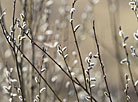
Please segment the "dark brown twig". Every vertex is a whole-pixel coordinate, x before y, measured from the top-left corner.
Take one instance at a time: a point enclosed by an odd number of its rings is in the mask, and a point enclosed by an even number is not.
[[[69,72],[70,78],[71,80],[76,94],[77,100],[79,102],[79,99],[77,90],[75,86],[75,84],[73,80],[73,75],[72,77],[71,71],[69,67],[66,59],[67,59],[68,55],[69,54],[64,55],[64,51],[62,51],[62,49],[60,45],[59,44],[58,49],[61,53],[62,58],[63,57],[65,64],[67,68],[68,74]],[[65,46],[64,49],[67,49]]]
[[[128,47],[124,46],[123,45],[125,53],[127,62],[127,64],[130,76],[132,83],[133,86],[136,94],[137,96],[138,99],[138,93],[137,89],[135,85],[133,74],[131,68],[129,57],[128,50],[127,52],[127,48]],[[123,40],[123,44],[126,44],[126,42],[124,34],[121,35],[121,36]],[[121,25],[119,28],[120,31],[122,31]]]
[[[12,33],[13,45],[13,53],[14,51],[16,65],[18,78],[19,80],[19,86],[21,89],[21,91],[23,102],[25,102],[25,95],[24,88],[23,81],[22,78],[23,80],[22,72],[20,75],[19,65],[19,61],[18,63],[17,57],[18,55],[16,54],[18,54],[15,50],[15,46],[14,42],[15,38],[15,23],[16,25],[15,16],[16,2],[16,0],[14,0],[13,5],[13,11],[12,24],[12,31],[11,35]],[[3,17],[2,16],[2,18],[3,18]]]
[[[71,13],[70,11],[71,15],[70,21],[72,30],[74,39],[75,41],[76,46],[79,56],[80,61],[83,74],[84,78],[85,86],[87,91],[87,84],[86,80],[85,69],[84,68],[82,59],[79,47],[76,35],[76,31],[74,29],[73,16],[75,9],[74,7],[77,0],[74,0],[72,4]],[[77,29],[76,28],[76,30],[77,30]]]
[[[106,77],[107,78],[105,71],[105,70],[101,57],[100,49],[99,46],[96,34],[95,25],[95,21],[93,21],[93,28],[95,40],[98,52],[98,57],[102,70],[102,72],[105,83],[108,94],[108,95],[110,102],[112,102],[112,100],[110,92],[107,81]]]

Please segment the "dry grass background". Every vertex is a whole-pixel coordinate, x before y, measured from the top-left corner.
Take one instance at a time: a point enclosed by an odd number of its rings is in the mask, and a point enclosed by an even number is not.
[[[116,50],[114,42],[114,36],[111,30],[112,29],[114,29],[114,25],[112,23],[112,19],[110,14],[109,13],[109,8],[107,0],[100,0],[100,2],[99,3],[95,5],[93,12],[94,17],[96,24],[96,30],[98,38],[99,43],[101,48],[101,52],[105,67],[106,72],[108,77],[107,78],[111,92],[113,96],[114,102],[120,102],[122,101],[120,100],[124,98],[124,94],[123,92],[125,84],[122,84],[122,79],[125,80],[124,75],[124,74],[129,72],[125,65],[120,65],[120,60],[116,59]],[[128,6],[129,0],[118,0],[119,4],[117,9],[119,10],[117,13],[115,12],[114,16],[118,18],[114,21],[118,24],[116,25],[117,29],[116,33],[115,33],[118,37],[120,44],[118,45],[120,56],[121,59],[125,58],[124,50],[123,49],[121,45],[121,39],[118,34],[119,30],[119,26],[121,25],[125,33],[125,34],[130,36],[129,40],[127,42],[128,46],[133,45],[135,45],[135,47],[138,47],[137,42],[133,37],[133,33],[138,29],[138,23],[135,16],[133,11],[131,10],[129,4]],[[78,38],[81,36],[83,39],[80,43],[80,47],[82,55],[83,61],[84,62],[86,57],[91,50],[94,53],[96,53],[96,47],[95,42],[92,31],[92,21],[90,20],[86,20],[86,26],[88,30],[79,36],[79,30],[77,34]],[[1,32],[0,37],[0,42],[1,46],[0,51],[0,69],[4,68],[4,63],[8,63],[10,67],[14,67],[12,65],[14,62],[9,54],[9,57],[8,55],[9,53],[7,49],[9,48]],[[10,30],[10,26],[12,22],[13,0],[1,0],[2,8],[7,11],[6,12],[5,21],[9,32]],[[79,23],[81,24],[82,23],[81,19],[81,15],[86,12],[87,7],[89,4],[88,0],[78,0],[77,4],[76,5],[75,21],[75,25]],[[60,14],[58,13],[58,9],[61,5],[61,0],[54,0],[54,4],[51,8],[52,12],[49,22],[50,22],[51,28],[54,28],[55,20],[60,18]],[[98,63],[92,72],[92,76],[95,76],[97,79],[97,83],[94,84],[98,87],[94,89],[94,93],[99,93],[100,95],[100,90],[97,89],[102,87],[103,80],[100,76],[100,66]],[[138,78],[138,74],[137,61],[138,59],[134,58],[131,57],[132,63],[132,70],[134,74],[135,78],[133,79],[137,80]],[[6,82],[2,82],[1,81],[0,88],[0,101],[3,102],[7,102],[7,96],[3,94],[3,90],[2,87],[5,83]],[[74,48],[72,46],[74,44],[74,40],[72,40],[72,34],[70,34],[69,39],[64,43],[68,42],[69,42],[68,50],[71,52]],[[22,11],[22,4],[21,6],[18,0],[17,0],[16,15],[16,17],[20,17],[19,16]],[[130,94],[133,98],[134,93],[133,92],[133,88],[130,83]],[[3,76],[3,72],[0,72],[0,80],[2,81],[2,79],[6,76]],[[69,5],[71,5],[72,1],[73,0],[69,0]],[[132,102],[137,102],[137,101],[132,99]],[[120,78],[121,75],[124,78]],[[62,94],[64,94],[64,91],[62,91]],[[76,67],[79,69],[79,66]],[[117,0],[113,0],[111,1],[115,1]],[[61,44],[65,42],[63,41]],[[120,70],[122,70],[121,72],[120,74]],[[71,29],[70,26],[69,29]],[[129,53],[130,55],[130,50]],[[71,63],[73,62],[68,62]],[[118,97],[117,99],[115,98]]]

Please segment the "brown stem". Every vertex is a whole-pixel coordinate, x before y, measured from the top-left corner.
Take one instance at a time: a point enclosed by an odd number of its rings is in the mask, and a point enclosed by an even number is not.
[[[73,17],[74,12],[71,12],[71,20],[70,18],[71,22],[71,26],[73,34],[73,35],[75,42],[76,46],[79,56],[80,61],[83,74],[85,83],[86,91],[87,89],[87,84],[86,80],[85,69],[84,68],[82,59],[79,47],[76,35],[76,31],[74,31]],[[72,3],[72,9],[73,9],[77,0],[73,0],[75,1]]]
[[[124,46],[125,53],[127,61],[127,64],[129,72],[131,78],[132,84],[134,88],[135,92],[137,96],[138,99],[138,93],[137,89],[135,85],[133,74],[131,68],[129,57],[128,50],[127,52],[127,48],[128,47]],[[123,40],[124,45],[126,42],[125,43],[125,38],[123,34],[121,35],[123,36],[121,36]],[[120,32],[122,30],[121,25],[119,29],[120,29]]]
[[[107,91],[109,95],[109,98],[110,102],[112,102],[112,98],[111,97],[110,92],[107,81],[106,76],[107,78],[104,68],[105,70],[101,57],[101,55],[99,46],[96,34],[95,25],[95,21],[93,21],[93,28],[95,40],[98,52],[98,57],[102,70],[103,76],[105,83]]]
[[[64,60],[66,66],[70,76],[70,78],[72,82],[76,95],[78,102],[79,102],[79,99],[77,90],[75,86],[75,84],[73,80],[73,78],[71,74],[71,70],[70,70],[65,57],[64,58],[64,54],[62,54],[62,56]]]

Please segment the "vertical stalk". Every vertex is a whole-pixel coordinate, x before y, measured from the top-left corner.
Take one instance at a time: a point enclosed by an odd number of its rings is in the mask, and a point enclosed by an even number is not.
[[[115,52],[115,57],[117,61],[120,61],[121,60],[120,47],[118,46],[119,44],[119,40],[117,34],[117,27],[119,23],[120,19],[119,21],[119,0],[115,0],[113,3],[113,0],[107,0],[108,4],[108,8],[110,20],[110,24],[112,36],[113,44],[114,42]],[[120,69],[120,66],[117,62],[117,67],[119,78],[118,79],[118,83],[122,82],[121,83],[121,84],[118,85],[118,92],[117,96],[119,100],[120,98],[120,92],[119,91],[125,86],[123,86],[125,82],[124,83],[123,74],[122,75],[123,71],[121,67]],[[112,7],[113,4],[116,8],[117,9],[113,11],[111,7]],[[121,101],[123,101],[122,98]]]
[[[71,11],[71,17],[70,21],[73,34],[73,35],[75,42],[76,46],[79,56],[80,61],[83,74],[84,78],[84,79],[86,90],[88,89],[87,86],[86,78],[85,71],[83,64],[83,63],[80,51],[77,39],[76,35],[76,31],[74,29],[73,19],[73,15],[75,10],[75,8],[74,7],[77,0],[73,0],[75,1],[72,3],[72,8],[73,10],[74,8],[74,12],[72,9]]]
[[[95,21],[93,21],[93,28],[95,41],[97,47],[98,53],[98,58],[102,69],[102,73],[104,78],[104,80],[108,94],[108,95],[110,102],[112,102],[112,100],[110,92],[107,81],[106,77],[107,78],[105,71],[105,70],[101,57],[100,49],[99,46],[96,34],[95,25]]]
[[[21,73],[21,76],[22,80],[21,78],[22,82],[23,90],[24,92],[23,93],[25,97],[25,92],[24,87],[25,87],[24,83],[23,72],[23,58],[21,56],[21,60],[19,64],[20,69]],[[27,4],[27,0],[24,0],[24,7],[23,5],[24,16],[25,18],[23,18],[23,22],[26,22],[26,17],[27,11],[26,12]],[[21,51],[24,52],[24,38],[21,42]],[[25,30],[23,29],[22,28],[21,35],[24,36],[24,34]]]
[[[14,41],[15,39],[15,23],[16,25],[15,16],[16,2],[16,0],[14,0],[13,6],[14,4],[13,11],[12,24],[12,32],[13,46],[13,53],[14,51],[16,65],[18,78],[19,80],[19,86],[21,90],[21,94],[23,101],[24,102],[25,102],[24,98],[25,100],[25,95],[23,82],[22,77],[23,79],[22,73],[20,73],[19,67],[19,63],[17,59],[18,54],[18,50],[16,53]]]
[[[75,84],[73,80],[73,78],[71,74],[71,70],[69,68],[68,64],[66,60],[66,57],[65,56],[69,57],[68,56],[63,54],[64,52],[62,50],[61,46],[58,47],[59,49],[62,53],[61,54],[64,60],[65,64],[67,68],[67,70],[70,76],[70,78],[72,82],[74,89],[77,99],[78,102],[79,102],[79,99],[77,90],[75,86]]]
[[[30,6],[29,4],[30,10],[30,11],[29,15],[30,13],[29,18],[29,27],[32,40],[34,41],[34,38],[32,30],[32,20],[33,22],[32,18],[33,20],[32,12],[33,14],[32,8],[33,10],[33,0],[30,0]],[[34,97],[34,87],[33,83],[34,79],[34,70],[32,67],[31,74],[31,101],[33,101]],[[33,43],[32,44],[32,64],[35,65],[35,47]]]
[[[128,47],[124,46],[124,49],[127,61],[127,65],[130,76],[132,83],[133,86],[137,97],[138,99],[138,93],[137,89],[135,85],[133,74],[131,68],[129,57],[128,50],[127,52],[127,48]],[[123,43],[126,44],[125,40],[125,36],[122,34],[121,36],[123,40]],[[122,30],[121,25],[119,29],[121,32]]]

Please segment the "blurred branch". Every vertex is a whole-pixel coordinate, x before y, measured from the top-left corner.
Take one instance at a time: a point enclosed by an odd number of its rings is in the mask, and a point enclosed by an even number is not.
[[[107,0],[108,2],[108,7],[110,22],[111,34],[114,45],[112,45],[116,48],[114,48],[115,50],[115,54],[114,58],[118,61],[122,60],[121,59],[120,47],[120,43],[117,34],[118,36],[118,32],[117,28],[120,20],[119,17],[119,0],[115,0],[113,3],[113,0]],[[119,63],[117,63],[117,66],[119,78],[118,77],[119,82],[120,82],[122,83],[118,85],[118,91],[120,90],[121,87],[121,89],[125,86],[123,86],[125,82],[124,81],[123,76],[122,72],[123,73],[122,67],[121,69]],[[120,97],[120,96],[118,93],[118,97]],[[119,93],[120,93],[120,92],[117,92]]]
[[[0,3],[0,14],[2,15],[4,11],[3,11],[1,3],[1,0]],[[5,27],[6,27],[4,18],[2,17],[1,19]]]
[[[14,52],[14,47],[12,46],[10,41],[9,40],[7,36],[9,36],[11,38],[12,44],[13,42],[15,46],[18,50],[19,51],[20,51],[24,59],[25,58],[30,65],[31,63],[31,65],[42,79],[45,83],[50,89],[59,101],[62,102],[62,101],[58,96],[56,93],[48,83],[38,70],[31,62],[25,55],[22,51],[19,46],[18,47],[14,41],[5,28],[0,18],[0,22],[3,32],[3,33],[8,43],[13,50]]]

